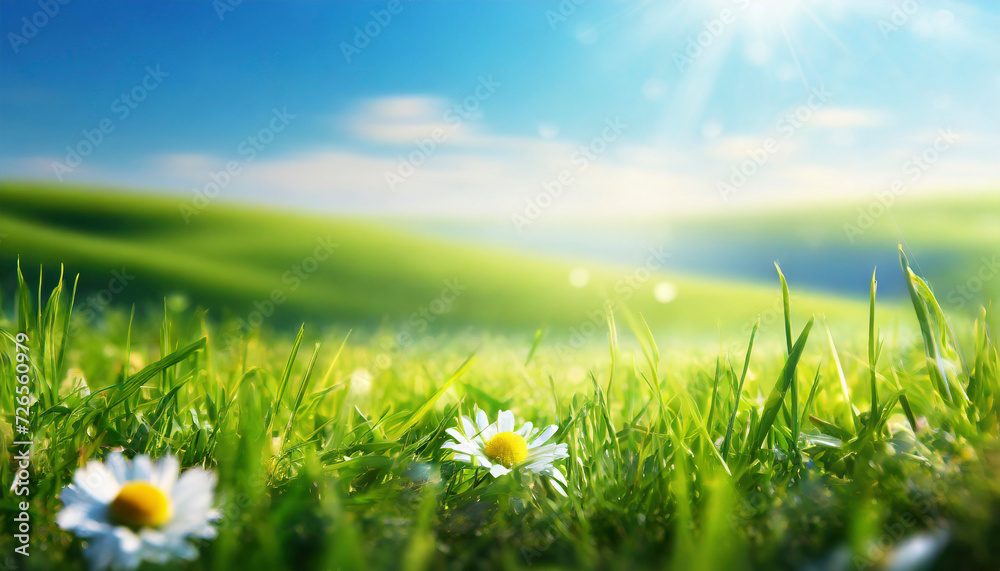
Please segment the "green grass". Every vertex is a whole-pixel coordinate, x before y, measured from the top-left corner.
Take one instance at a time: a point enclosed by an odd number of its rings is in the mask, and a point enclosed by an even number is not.
[[[657,319],[617,308],[598,336],[612,341],[605,350],[560,351],[557,342],[482,333],[435,333],[404,344],[392,342],[393,328],[358,335],[312,322],[295,339],[267,325],[234,347],[213,320],[170,306],[108,307],[100,320],[71,327],[71,285],[33,287],[19,280],[14,314],[2,316],[3,483],[10,482],[14,333],[28,332],[33,393],[32,562],[35,569],[82,569],[81,542],[53,525],[60,491],[80,464],[121,447],[127,455],[177,453],[184,466],[204,465],[219,473],[218,502],[224,513],[218,539],[200,545],[201,558],[188,569],[721,569],[884,569],[904,544],[943,537],[940,550],[924,561],[937,569],[997,569],[1000,522],[1000,383],[996,346],[982,322],[954,321],[950,328],[925,282],[910,276],[910,312],[899,330],[877,301],[875,286],[861,325],[841,334],[835,320],[798,316],[799,298],[775,286],[763,298],[779,300],[778,325],[741,336],[739,350],[710,355],[674,352],[655,334]],[[558,497],[544,482],[515,476],[493,480],[451,461],[442,449],[446,429],[476,404],[491,413],[510,407],[520,420],[560,425],[556,440],[569,444],[569,498]],[[0,505],[8,522],[15,500],[5,492]],[[617,338],[632,329],[636,345],[618,345]],[[73,390],[83,377],[90,395]],[[196,255],[211,259],[213,245]]]
[[[720,334],[729,341],[745,337],[757,316],[764,312],[764,331],[780,324],[780,299],[771,288],[757,284],[660,272],[649,274],[641,267],[586,264],[431,239],[383,223],[340,217],[317,217],[212,203],[186,225],[177,198],[85,188],[66,188],[25,183],[1,182],[3,239],[0,260],[8,288],[12,288],[15,264],[32,269],[44,264],[48,274],[60,272],[58,264],[65,263],[67,276],[81,273],[81,301],[107,287],[113,271],[125,267],[136,279],[112,300],[117,306],[137,302],[140,312],[175,292],[186,292],[196,303],[212,309],[213,318],[246,319],[276,288],[287,298],[267,325],[297,326],[300,321],[334,320],[373,327],[385,322],[395,326],[413,321],[421,308],[428,308],[454,280],[466,288],[435,320],[435,324],[486,326],[522,333],[544,326],[547,335],[570,339],[582,329],[590,331],[603,323],[602,308],[607,299],[644,315],[655,331],[673,344],[718,345]],[[814,313],[828,316],[835,327],[862,327],[868,315],[864,302],[827,294],[796,290],[794,309],[800,319]],[[288,273],[315,252],[318,237],[339,244],[304,280]],[[670,281],[679,291],[675,301],[665,305],[654,300],[653,289],[661,281]],[[576,265],[587,265],[593,275],[586,288],[571,288],[567,276]],[[898,303],[886,305],[886,314],[903,315]],[[600,340],[601,334],[589,334],[587,340]]]

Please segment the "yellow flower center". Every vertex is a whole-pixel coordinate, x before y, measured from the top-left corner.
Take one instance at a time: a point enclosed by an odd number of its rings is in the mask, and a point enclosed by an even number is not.
[[[172,508],[168,499],[160,489],[144,481],[132,481],[124,485],[109,506],[109,512],[111,519],[118,523],[134,528],[149,527],[158,527],[170,520],[172,513]]]
[[[513,432],[501,432],[494,436],[486,443],[484,451],[486,456],[508,468],[524,460],[527,456],[527,442],[523,437]]]

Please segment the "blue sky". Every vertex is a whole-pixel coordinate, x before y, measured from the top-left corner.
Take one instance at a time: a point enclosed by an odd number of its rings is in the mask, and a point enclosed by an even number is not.
[[[803,2],[791,0],[719,0],[712,2],[241,2],[69,2],[49,16],[38,2],[0,2],[0,177],[103,184],[176,193],[182,202],[201,194],[327,211],[509,218],[543,210],[546,218],[630,217],[723,208],[764,207],[798,201],[874,195],[898,180],[912,193],[997,189],[1000,143],[1000,11],[996,2]]]

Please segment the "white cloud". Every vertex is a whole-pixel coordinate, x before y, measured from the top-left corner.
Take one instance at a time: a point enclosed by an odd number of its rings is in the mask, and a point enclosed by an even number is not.
[[[367,213],[489,217],[504,220],[521,213],[565,172],[571,179],[543,211],[537,224],[571,218],[625,219],[699,210],[764,205],[851,193],[861,195],[883,189],[891,179],[901,176],[903,163],[920,145],[902,154],[898,145],[859,148],[848,139],[840,147],[824,142],[832,133],[886,124],[886,114],[877,110],[833,107],[816,111],[808,123],[824,129],[804,129],[792,139],[782,139],[778,150],[743,183],[729,201],[724,201],[717,186],[774,132],[722,135],[699,144],[680,146],[634,139],[628,128],[584,168],[577,153],[590,139],[572,140],[553,130],[523,136],[496,134],[474,118],[451,123],[445,118],[451,102],[436,97],[408,95],[366,100],[337,121],[350,137],[344,142],[287,153],[263,152],[252,162],[241,161],[241,170],[219,195],[221,200],[252,200],[331,211]],[[155,156],[131,170],[105,171],[103,181],[157,188],[174,188],[188,194],[205,185],[234,158],[193,152],[173,152]],[[963,133],[961,148],[955,147],[913,190],[978,185],[1000,178],[1000,167],[990,166],[996,137]],[[47,174],[52,159],[35,157],[20,159],[15,171]],[[393,189],[385,177],[415,157],[412,171]],[[432,136],[434,129],[445,129],[446,136],[427,153],[415,143]],[[933,140],[933,132],[920,132],[906,138],[913,141]],[[602,132],[604,119],[594,121],[593,133]],[[91,175],[82,173],[70,181],[92,180]]]
[[[820,109],[814,112],[808,121],[809,124],[821,127],[844,128],[866,128],[879,126],[886,123],[886,118],[884,113],[878,110],[855,108],[830,107]]]
[[[608,149],[582,167],[578,153],[582,142],[532,136],[503,136],[469,128],[465,136],[444,139],[431,153],[422,152],[414,141],[427,138],[426,125],[412,120],[434,114],[441,106],[419,98],[392,98],[366,103],[363,122],[353,123],[352,134],[361,123],[364,140],[391,140],[393,144],[375,151],[330,147],[276,157],[265,156],[245,165],[225,193],[229,197],[270,196],[297,202],[318,203],[330,209],[418,214],[474,214],[509,219],[566,172],[571,179],[543,215],[546,220],[570,216],[610,216],[643,214],[691,206],[690,188],[699,181],[696,176],[671,172],[673,164],[690,163],[671,151],[627,143],[624,137],[606,144]],[[185,167],[217,164],[215,157],[181,154],[157,158],[156,165],[170,165],[174,177]],[[399,174],[411,154],[421,160],[399,184],[389,185],[386,173]],[[406,137],[385,136],[401,124],[413,127]],[[189,174],[193,180],[206,174],[194,167]],[[600,133],[604,122],[596,123],[595,130]]]
[[[381,178],[380,174],[393,166],[393,160],[347,151],[332,149],[305,153],[282,158],[261,161],[246,166],[240,179],[249,179],[253,186],[273,189],[284,193],[315,194],[321,196],[334,193],[376,191]]]
[[[803,148],[805,135],[797,135],[793,138],[784,138],[773,132],[769,132],[759,136],[739,135],[734,135],[717,138],[705,147],[706,153],[729,164],[739,163],[766,152],[766,162],[772,162],[797,152]],[[768,151],[771,147],[767,146],[768,138],[775,142],[774,151]]]
[[[720,136],[699,146],[673,147],[632,140],[627,130],[583,169],[577,153],[588,141],[570,141],[551,131],[527,136],[499,135],[470,120],[459,130],[445,118],[450,102],[439,98],[411,95],[367,100],[340,122],[359,143],[378,143],[373,147],[349,143],[279,156],[265,155],[246,165],[227,191],[228,197],[260,197],[292,204],[306,204],[339,211],[492,217],[506,220],[521,213],[566,171],[571,179],[543,211],[537,223],[569,218],[627,218],[742,205],[805,200],[819,196],[871,193],[899,174],[901,164],[889,148],[879,157],[863,155],[849,143],[836,156],[820,143],[825,136],[805,130],[790,140],[781,140],[779,148],[741,187],[730,203],[722,200],[717,185],[772,133]],[[818,110],[808,124],[844,130],[885,125],[887,115],[879,110],[837,107]],[[158,158],[157,165],[168,166],[175,176],[186,170],[194,177],[205,178],[205,169],[221,162],[213,157],[181,153]],[[968,181],[942,162],[937,173],[918,185],[945,184],[949,176]],[[427,153],[417,146],[437,129],[445,130],[446,137]],[[963,169],[988,176],[990,169],[965,163]],[[403,176],[395,185],[387,182],[387,173]],[[412,173],[401,175],[407,162],[413,165]],[[599,134],[603,120],[593,126]]]
[[[433,136],[436,131],[449,134],[452,138],[463,130],[464,123],[459,115],[450,115],[446,101],[440,98],[415,95],[376,98],[365,102],[359,108],[347,121],[350,131],[364,141],[394,145],[407,145]]]
[[[716,139],[711,145],[707,146],[708,151],[713,155],[723,160],[732,162],[741,161],[747,158],[748,151],[753,148],[758,147],[762,144],[762,138],[745,135],[733,135]]]

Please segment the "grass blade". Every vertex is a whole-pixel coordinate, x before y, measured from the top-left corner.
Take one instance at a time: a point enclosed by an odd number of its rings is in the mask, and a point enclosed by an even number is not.
[[[942,311],[927,283],[913,272],[908,264],[908,260],[900,244],[899,250],[900,262],[920,328],[925,348],[928,374],[943,400],[949,405],[958,406],[965,404],[967,400],[964,390],[955,378],[955,366],[958,362],[957,350],[950,346],[948,328]]]
[[[302,376],[302,379],[289,415],[289,418],[287,423],[281,441],[283,447],[286,444],[294,422],[297,413],[301,405],[308,386],[309,381],[318,356],[321,345],[320,343],[315,343],[314,352]]]
[[[789,412],[787,418],[793,436],[790,443],[790,449],[794,451],[797,447],[799,428],[798,405],[798,388],[796,376],[793,371],[793,374],[790,386]],[[783,313],[784,317],[784,325],[786,341],[786,353],[790,356],[792,349],[792,341],[790,307],[790,297],[787,282],[779,266],[776,262],[775,267],[778,273],[782,288]]]
[[[470,354],[463,363],[449,379],[445,381],[431,397],[401,426],[388,435],[390,440],[397,440],[418,423],[431,409],[439,398],[457,381],[475,364],[476,359],[474,354]]]
[[[288,359],[281,375],[275,398],[269,407],[264,422],[265,434],[269,434],[271,429],[276,412],[280,406],[290,377],[292,368],[301,342],[304,331],[304,323],[300,328],[289,354]]]
[[[532,345],[527,355],[524,365],[525,367],[531,362],[532,358],[540,344],[543,337],[543,329],[539,328],[535,333]]]
[[[145,367],[134,375],[115,386],[109,401],[108,410],[112,409],[116,406],[123,403],[140,389],[143,385],[166,369],[183,361],[206,346],[207,338],[201,339],[182,348]]]
[[[733,407],[722,448],[722,455],[723,459],[727,458],[728,451],[730,447],[734,425],[742,395],[743,387],[748,369],[755,337],[760,323],[759,316],[752,329],[744,364],[737,389]]]
[[[873,270],[870,288],[870,304],[869,319],[868,342],[868,351],[870,378],[870,405],[869,424],[874,427],[874,422],[878,415],[879,405],[876,381],[876,366],[878,357],[876,352],[877,338],[875,327],[875,302],[877,286],[876,274]]]
[[[785,395],[792,383],[799,360],[814,322],[814,318],[810,318],[799,337],[793,346],[779,378],[766,402],[750,448],[751,455],[755,454],[760,448],[770,431],[772,425],[782,405]]]

